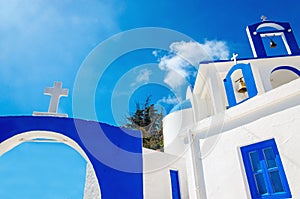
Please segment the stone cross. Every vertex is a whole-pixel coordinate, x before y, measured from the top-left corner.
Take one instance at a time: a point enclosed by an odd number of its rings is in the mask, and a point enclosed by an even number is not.
[[[238,54],[234,53],[233,54],[233,55],[231,59],[232,61],[233,59],[235,66],[237,64],[237,60]]]
[[[44,93],[45,95],[49,95],[51,96],[48,112],[33,112],[33,115],[38,116],[52,116],[67,117],[67,115],[65,114],[59,114],[58,111],[58,106],[60,98],[60,97],[65,96],[67,97],[68,95],[68,89],[66,89],[62,88],[62,82],[54,82],[54,87],[49,87],[45,88]]]
[[[68,96],[68,89],[63,89],[62,86],[62,82],[54,82],[54,87],[49,87],[45,88],[44,93],[46,95],[50,95],[51,97],[48,112],[51,113],[57,113],[59,101],[61,96]]]

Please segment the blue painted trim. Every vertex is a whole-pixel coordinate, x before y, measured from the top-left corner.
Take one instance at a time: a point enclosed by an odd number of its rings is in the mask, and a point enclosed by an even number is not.
[[[69,118],[45,117],[19,116],[14,116],[12,117],[0,117],[0,143],[19,134],[30,131],[49,131],[62,134],[74,140],[82,149],[86,154],[94,168],[100,187],[102,199],[143,199],[143,170],[142,147],[142,140],[140,132],[127,130],[101,123]],[[126,167],[131,168],[133,172],[128,172],[117,170],[118,165],[126,165]],[[111,148],[108,147],[107,140],[108,140],[112,143]],[[107,162],[113,163],[116,167],[110,167]],[[129,153],[122,153],[123,150]],[[82,130],[81,134],[77,133]],[[102,137],[106,139],[98,139]]]
[[[172,193],[172,199],[181,199],[180,186],[179,182],[179,178],[178,171],[174,170],[170,170],[171,185]]]
[[[280,66],[275,68],[270,72],[272,73],[279,70],[288,70],[293,72],[299,76],[300,78],[300,70],[298,70],[298,69],[291,66]]]
[[[250,33],[250,38],[252,41],[258,58],[264,58],[268,57],[264,47],[262,39],[260,35],[262,33],[270,33],[283,32],[284,36],[285,35],[287,43],[291,50],[291,54],[294,55],[300,55],[300,50],[298,46],[297,42],[294,35],[293,31],[288,31],[291,30],[292,30],[290,24],[285,22],[265,21],[263,22],[254,24],[247,27],[249,29]],[[257,29],[260,25],[268,23],[279,25],[279,26],[283,27],[283,30],[277,31],[279,30],[269,31],[260,31],[262,32],[257,31]],[[256,36],[252,33],[257,32]]]
[[[242,157],[244,164],[245,169],[250,192],[252,199],[272,199],[287,198],[291,198],[292,196],[286,176],[284,170],[280,157],[279,152],[274,139],[270,139],[265,141],[242,147],[241,148]],[[266,148],[270,148],[271,147],[272,148],[275,155],[275,159],[277,166],[275,169],[279,171],[280,179],[281,177],[281,182],[283,186],[284,192],[274,193],[272,189],[272,186],[271,181],[268,174],[268,171],[262,150]],[[261,195],[257,192],[256,183],[254,177],[254,172],[252,171],[252,167],[249,156],[249,152],[257,151],[259,154],[260,164],[262,168],[262,172],[264,176],[264,179],[266,184],[266,188],[268,192],[269,193]]]
[[[236,64],[231,68],[227,74],[225,79],[223,80],[224,82],[225,89],[229,106],[230,107],[236,106],[237,105],[257,95],[258,92],[256,86],[252,70],[250,64]],[[235,95],[234,87],[232,83],[232,79],[231,77],[233,72],[240,69],[241,69],[247,89],[248,94],[248,98],[244,100],[241,102],[237,103]]]

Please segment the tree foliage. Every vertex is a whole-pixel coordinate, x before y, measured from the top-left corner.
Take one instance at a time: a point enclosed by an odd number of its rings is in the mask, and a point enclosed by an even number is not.
[[[134,113],[130,114],[130,116],[126,117],[127,124],[126,122],[125,127],[127,128],[139,130],[142,132],[143,136],[143,147],[152,149],[156,150],[158,149],[162,150],[163,148],[163,132],[162,117],[163,117],[162,113],[157,110],[154,105],[155,104],[150,104],[150,96],[148,96],[146,100],[142,106],[139,102],[136,102],[136,109]]]

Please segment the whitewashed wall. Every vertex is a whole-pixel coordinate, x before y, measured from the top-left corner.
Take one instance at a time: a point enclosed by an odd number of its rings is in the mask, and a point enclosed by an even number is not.
[[[174,112],[166,116],[163,121],[164,137],[164,151],[170,154],[178,156],[182,156],[185,151],[186,151],[186,147],[183,142],[183,138],[179,136],[179,133],[189,126],[191,126],[194,122],[193,112],[192,108],[188,108],[190,109],[185,109],[180,111]]]
[[[300,155],[299,151],[300,135],[299,131],[300,127],[300,105],[263,118],[251,123],[234,129],[215,136],[219,136],[218,141],[209,155],[203,158],[203,162],[205,177],[204,179],[206,184],[207,198],[211,199],[226,198],[249,199],[250,195],[240,152],[240,147],[248,145],[273,138],[275,139],[287,177],[293,197],[294,198],[300,198]]]
[[[185,159],[164,153],[143,148],[143,160],[144,166],[143,164],[144,170],[143,178],[144,186],[144,199],[168,199],[172,198],[171,184],[170,173],[170,169],[174,170],[178,170],[180,187],[181,197],[184,199],[189,199],[188,195],[187,178],[185,166]]]
[[[196,137],[200,139],[200,151],[202,172],[195,173],[205,185],[201,190],[204,190],[208,199],[221,198],[250,198],[248,187],[240,152],[240,147],[273,138],[276,140],[291,188],[294,198],[300,198],[298,188],[300,180],[300,160],[299,149],[300,138],[299,134],[300,124],[300,78],[291,82],[265,93],[255,97],[239,105],[226,110],[224,113],[207,118],[197,123],[190,129]],[[194,163],[188,158],[185,159],[189,161],[188,166]],[[206,196],[197,198],[203,199]],[[195,154],[199,154],[196,149]],[[190,191],[190,195],[195,194]],[[197,159],[199,157],[193,156]]]

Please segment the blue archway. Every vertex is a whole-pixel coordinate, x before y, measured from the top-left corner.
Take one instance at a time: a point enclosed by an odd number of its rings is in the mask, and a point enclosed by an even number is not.
[[[136,131],[130,131],[96,122],[68,118],[46,117],[20,116],[14,116],[10,117],[0,117],[0,143],[22,134],[25,132],[40,131],[55,132],[63,135],[75,141],[84,152],[92,165],[101,188],[101,197],[104,199],[132,198],[141,199],[143,198],[143,175],[142,142],[140,133]],[[98,138],[105,137],[116,147],[107,148],[107,140]],[[126,164],[126,168],[131,168],[132,171],[124,169],[117,169]],[[84,128],[84,134],[80,131]],[[122,150],[116,150],[116,148],[120,149]],[[126,151],[126,153],[121,151]]]

